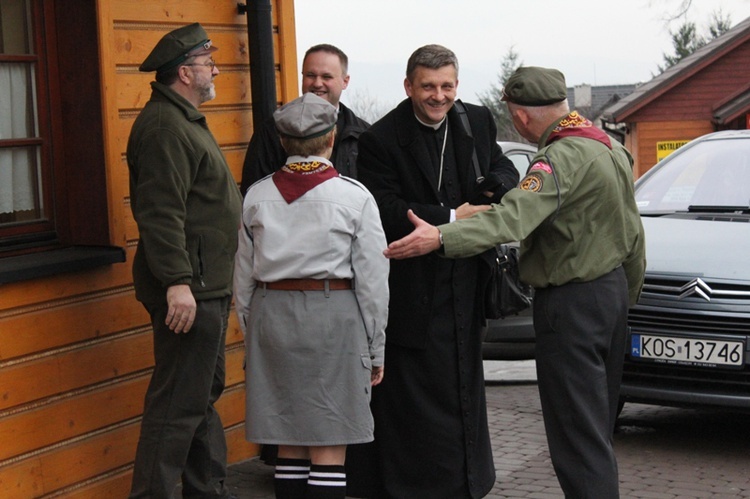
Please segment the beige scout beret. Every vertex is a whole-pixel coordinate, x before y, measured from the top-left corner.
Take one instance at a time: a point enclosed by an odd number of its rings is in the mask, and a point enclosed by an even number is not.
[[[324,135],[336,126],[337,112],[336,108],[326,100],[312,93],[305,93],[304,95],[278,108],[273,114],[276,126],[281,135],[301,139],[310,139]]]

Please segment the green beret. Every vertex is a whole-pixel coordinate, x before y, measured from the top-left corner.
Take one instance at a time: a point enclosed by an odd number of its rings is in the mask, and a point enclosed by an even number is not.
[[[164,71],[172,68],[183,62],[189,57],[200,55],[205,55],[217,50],[212,44],[205,31],[199,23],[194,23],[169,32],[164,35],[138,69],[143,72]]]
[[[539,67],[519,67],[508,79],[503,89],[503,95],[501,100],[524,106],[544,106],[563,101],[567,98],[567,90],[564,76],[559,70]]]
[[[337,110],[330,102],[312,93],[305,93],[304,95],[278,108],[273,115],[277,129],[281,135],[301,139],[310,139],[325,135],[336,126],[337,116]]]

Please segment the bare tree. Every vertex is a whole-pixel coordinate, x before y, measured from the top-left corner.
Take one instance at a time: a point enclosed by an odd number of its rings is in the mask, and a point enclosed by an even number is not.
[[[347,99],[348,105],[357,116],[366,121],[372,124],[381,118],[396,106],[378,101],[377,97],[371,96],[368,90],[356,89],[349,94]]]
[[[692,5],[692,0],[679,0],[676,9],[665,11],[662,17],[665,24],[668,25],[675,21],[683,18],[686,16]],[[652,0],[648,2],[649,8],[657,4],[660,8],[664,8],[664,0]]]

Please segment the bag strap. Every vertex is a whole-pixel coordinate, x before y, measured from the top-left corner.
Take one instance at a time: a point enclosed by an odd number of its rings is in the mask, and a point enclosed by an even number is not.
[[[463,102],[459,100],[454,100],[454,106],[459,114],[461,120],[465,130],[470,137],[473,138],[470,123],[468,119],[466,107]],[[475,182],[480,183],[485,179],[481,174],[475,147],[472,150],[472,164],[477,178]]]

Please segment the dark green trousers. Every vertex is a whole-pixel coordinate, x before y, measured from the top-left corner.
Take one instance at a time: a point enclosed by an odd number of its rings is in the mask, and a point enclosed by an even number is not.
[[[214,404],[223,392],[225,381],[225,346],[227,325],[231,296],[226,298],[198,301],[195,322],[188,333],[176,334],[165,325],[166,304],[145,305],[151,316],[154,333],[154,347],[155,367],[145,398],[145,404],[140,436],[136,453],[130,498],[172,499],[177,485],[181,480],[183,497],[226,497],[228,493],[225,488],[227,450],[223,426]]]

